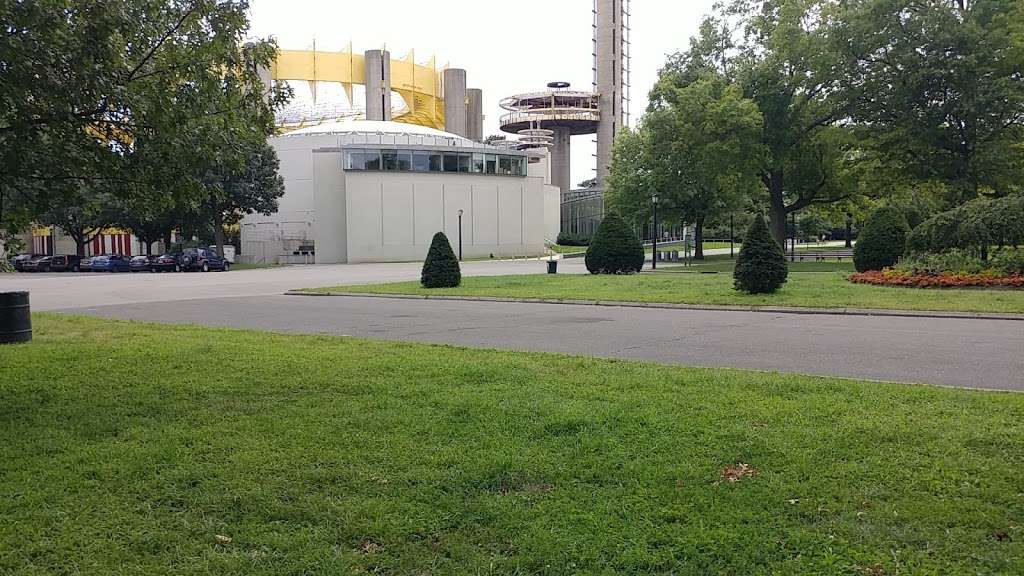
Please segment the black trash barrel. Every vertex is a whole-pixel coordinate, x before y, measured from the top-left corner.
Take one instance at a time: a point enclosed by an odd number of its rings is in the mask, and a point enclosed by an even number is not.
[[[547,260],[547,268],[548,274],[557,274],[557,268],[558,260]]]
[[[0,344],[4,344],[28,342],[32,340],[32,331],[29,298],[29,292],[0,292]]]

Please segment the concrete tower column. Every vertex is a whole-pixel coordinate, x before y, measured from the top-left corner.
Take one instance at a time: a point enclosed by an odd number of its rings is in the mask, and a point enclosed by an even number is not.
[[[443,82],[445,105],[445,131],[468,138],[467,125],[467,109],[466,105],[467,89],[466,70],[449,68],[443,71]]]
[[[612,149],[615,138],[625,124],[625,109],[624,103],[628,97],[628,47],[625,41],[628,36],[627,16],[623,6],[628,6],[628,0],[595,0],[594,50],[595,58],[594,88],[600,95],[600,103],[601,119],[598,126],[597,139],[597,185],[603,188],[608,175],[612,156]]]
[[[467,133],[469,139],[479,142],[483,142],[483,97],[482,90],[478,89],[469,89],[467,92]]]
[[[377,50],[371,50],[364,53],[365,69],[366,107],[366,120],[387,121],[391,120],[391,89],[390,56],[389,51]]]
[[[553,130],[553,144],[550,149],[551,151],[551,181],[552,185],[559,187],[563,194],[572,190],[571,173],[571,133],[568,128],[556,127]]]

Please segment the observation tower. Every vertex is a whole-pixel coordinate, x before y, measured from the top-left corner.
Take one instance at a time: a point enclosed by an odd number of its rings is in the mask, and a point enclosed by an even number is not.
[[[522,148],[550,147],[552,184],[559,187],[564,194],[571,190],[571,136],[597,134],[601,119],[599,95],[593,92],[572,91],[568,82],[550,82],[545,91],[516,95],[503,99],[499,104],[507,112],[500,119],[501,131],[521,136]]]
[[[608,175],[615,138],[629,122],[630,86],[631,19],[630,0],[593,0],[593,68],[593,91],[573,91],[567,82],[551,82],[546,91],[516,95],[500,101],[501,107],[508,112],[500,119],[501,131],[520,135],[525,147],[536,147],[533,142],[544,135],[536,131],[551,130],[551,161],[552,183],[561,189],[563,201],[571,197],[572,187],[570,172],[571,137],[577,135],[595,135],[596,151],[596,187],[590,190],[590,194],[599,198]]]

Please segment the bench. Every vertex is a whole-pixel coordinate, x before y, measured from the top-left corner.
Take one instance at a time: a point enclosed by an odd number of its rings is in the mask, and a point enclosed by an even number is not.
[[[833,258],[840,262],[845,258],[853,258],[853,250],[842,250],[840,251],[801,252],[787,255],[791,261],[797,261],[812,260],[816,262],[826,261]]]

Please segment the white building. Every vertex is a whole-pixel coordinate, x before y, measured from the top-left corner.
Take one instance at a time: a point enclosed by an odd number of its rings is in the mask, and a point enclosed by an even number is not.
[[[443,230],[457,252],[461,235],[463,258],[507,257],[538,255],[557,238],[559,223],[559,189],[551,186],[546,154],[496,148],[432,128],[386,121],[346,120],[315,126],[270,139],[279,157],[286,190],[276,214],[246,216],[241,225],[241,255],[257,262],[292,262],[345,263],[423,260],[435,233]]]

